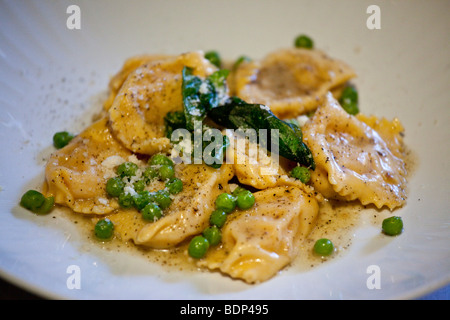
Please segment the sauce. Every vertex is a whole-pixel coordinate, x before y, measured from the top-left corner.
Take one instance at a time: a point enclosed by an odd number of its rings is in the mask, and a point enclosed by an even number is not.
[[[342,256],[351,245],[354,238],[354,234],[358,227],[369,220],[376,226],[383,212],[375,209],[366,207],[357,202],[342,202],[330,200],[325,200],[320,206],[318,218],[313,228],[308,236],[304,241],[297,259],[293,262],[291,267],[301,271],[306,271],[329,260]],[[313,252],[313,247],[316,241],[322,238],[326,238],[332,241],[335,249],[332,255],[325,257],[319,256]]]
[[[195,264],[195,261],[187,255],[187,250],[188,242],[183,243],[174,249],[151,249],[136,245],[130,240],[122,240],[116,234],[111,239],[103,241],[96,238],[94,234],[94,227],[96,223],[102,216],[84,215],[76,213],[65,207],[59,207],[52,211],[52,218],[76,225],[77,235],[73,235],[73,238],[80,238],[82,243],[87,243],[87,245],[81,245],[80,250],[90,251],[89,247],[93,246],[102,250],[109,252],[125,253],[125,254],[143,258],[149,262],[163,266],[166,271],[173,272],[192,272],[200,270]]]
[[[395,211],[379,209],[372,205],[364,206],[357,201],[349,202],[341,202],[333,200],[324,200],[320,205],[319,214],[309,234],[299,245],[299,253],[293,262],[279,272],[281,274],[285,272],[304,273],[324,263],[344,256],[354,241],[356,232],[363,226],[372,226],[379,229],[381,234],[381,226],[383,219],[393,215]],[[179,276],[183,276],[208,270],[200,268],[196,265],[196,261],[187,255],[188,240],[173,249],[150,249],[140,246],[136,246],[131,240],[121,239],[116,235],[111,240],[101,241],[96,238],[93,232],[95,224],[102,215],[86,215],[75,213],[71,209],[59,206],[52,211],[51,217],[58,220],[63,224],[75,225],[76,234],[70,234],[70,239],[76,239],[82,244],[79,248],[81,252],[90,252],[93,247],[113,254],[118,253],[141,258],[149,263],[160,266],[166,271]],[[313,252],[314,242],[321,238],[329,238],[333,243],[336,251],[328,257],[321,257]],[[417,157],[412,150],[405,150],[405,159],[409,180],[418,165]],[[142,223],[138,213],[133,216],[136,220],[136,228]]]
[[[381,229],[382,220],[392,214],[389,210],[379,210],[374,207],[361,205],[357,202],[342,202],[330,200],[326,200],[321,203],[318,217],[308,237],[299,245],[300,249],[297,258],[288,266],[279,272],[306,272],[319,265],[333,259],[343,256],[352,243],[355,231],[363,224],[368,223]],[[188,240],[173,249],[151,249],[136,245],[130,240],[123,241],[116,235],[111,240],[101,241],[96,238],[93,232],[95,224],[100,216],[81,215],[73,212],[67,208],[58,208],[52,212],[53,218],[65,220],[76,225],[82,242],[87,241],[89,246],[94,246],[100,249],[111,253],[115,252],[145,259],[150,263],[163,267],[165,271],[183,274],[195,273],[208,270],[197,267],[196,261],[187,254]],[[321,257],[314,253],[312,249],[316,240],[322,238],[328,238],[334,243],[335,251],[330,257]]]

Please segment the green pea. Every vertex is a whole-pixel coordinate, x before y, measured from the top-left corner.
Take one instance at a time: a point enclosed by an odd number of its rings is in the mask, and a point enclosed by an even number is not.
[[[134,163],[130,162],[125,162],[118,166],[117,170],[117,174],[122,177],[131,177],[136,175],[136,171],[138,170],[138,165]]]
[[[188,254],[192,257],[196,259],[200,259],[201,258],[205,255],[209,248],[209,244],[208,240],[204,237],[199,235],[200,236],[195,236],[190,242],[188,248]]]
[[[316,241],[313,249],[315,253],[320,255],[323,256],[327,256],[333,253],[334,249],[334,245],[333,244],[329,239],[323,238]]]
[[[74,137],[74,135],[66,131],[60,131],[62,132],[58,132],[53,135],[53,145],[58,149],[60,149],[66,146]]]
[[[207,51],[204,56],[208,60],[214,65],[219,68],[221,67],[221,58],[218,52],[216,51]]]
[[[169,207],[172,201],[169,191],[165,190],[160,190],[155,193],[154,194],[154,201],[162,208],[160,209],[165,209]]]
[[[108,180],[106,184],[106,191],[108,194],[109,195],[113,197],[117,197],[122,193],[125,186],[125,184],[120,177],[115,177],[108,179]]]
[[[239,208],[243,210],[249,209],[250,208],[254,205],[255,201],[255,198],[253,194],[249,190],[246,190],[239,192],[236,198],[236,203],[238,207]]]
[[[218,226],[216,227],[221,228],[225,223],[227,219],[227,213],[222,210],[215,210],[211,213],[210,218],[210,224],[213,225]]]
[[[47,197],[44,202],[39,208],[35,210],[35,213],[40,214],[45,214],[50,212],[54,206],[55,200],[55,198],[53,197]]]
[[[382,225],[382,229],[385,234],[392,236],[398,235],[402,233],[403,229],[403,222],[401,218],[401,217],[396,216],[392,216],[383,220]]]
[[[290,176],[301,181],[301,182],[305,183],[309,182],[309,181],[311,177],[310,170],[309,172],[308,168],[300,166],[296,166],[298,167],[293,168],[290,173]]]
[[[173,178],[175,174],[174,168],[172,166],[168,165],[162,165],[159,169],[159,175],[160,179],[165,180],[167,180]]]
[[[96,224],[94,228],[94,232],[97,238],[105,240],[111,238],[113,234],[114,230],[114,225],[112,221],[107,218],[106,218],[99,220]]]
[[[46,197],[41,193],[35,190],[28,190],[21,198],[20,205],[25,208],[35,213],[40,214],[45,214],[50,212],[54,206],[55,201],[55,197]]]
[[[237,59],[233,65],[232,69],[237,69],[241,63],[246,62],[250,62],[251,60],[252,59],[247,56],[243,55],[244,56],[241,56]]]
[[[339,102],[343,109],[348,113],[352,115],[355,115],[359,113],[358,100],[358,93],[355,87],[351,86],[347,86],[343,91],[340,98],[339,97]]]
[[[235,188],[232,193],[233,196],[237,196],[240,193],[244,191],[246,191],[248,190],[240,186],[239,186]]]
[[[144,190],[146,185],[145,181],[143,180],[139,180],[133,183],[133,187],[136,192],[140,192]]]
[[[312,39],[308,36],[303,34],[295,38],[294,45],[297,48],[302,48],[311,49],[314,47],[314,43]]]
[[[138,210],[142,210],[147,204],[154,201],[154,194],[149,191],[145,190],[142,191],[138,192],[137,193],[137,194],[133,196],[134,203],[134,207]]]
[[[177,194],[183,190],[183,183],[181,179],[177,178],[171,178],[165,185],[170,194]]]
[[[28,190],[21,198],[20,205],[29,210],[34,212],[41,207],[44,203],[46,198],[43,194],[35,190]]]
[[[228,213],[232,212],[235,209],[236,205],[236,197],[230,194],[226,193],[222,193],[216,198],[215,203],[216,209],[220,209]]]
[[[151,165],[168,165],[173,167],[174,165],[173,161],[170,158],[163,154],[155,154],[150,158],[149,163]]]
[[[119,204],[122,208],[132,208],[134,205],[134,196],[129,193],[122,192],[119,196],[118,200]]]
[[[154,166],[149,166],[151,167],[147,167],[143,173],[144,178],[146,183],[149,184],[153,179],[157,178],[159,174],[158,171]]]
[[[204,230],[202,234],[208,241],[211,246],[214,246],[220,243],[221,239],[221,232],[217,226],[209,226]]]
[[[153,203],[148,203],[141,211],[141,212],[143,219],[150,221],[156,221],[162,217],[162,211],[160,207],[157,204]]]

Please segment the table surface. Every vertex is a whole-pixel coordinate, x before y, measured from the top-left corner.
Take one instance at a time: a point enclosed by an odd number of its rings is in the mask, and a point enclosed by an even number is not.
[[[0,278],[0,300],[39,300],[44,298],[37,295],[24,290]],[[418,298],[418,300],[449,300],[450,296],[450,285],[446,285],[448,286],[443,287],[422,297]]]

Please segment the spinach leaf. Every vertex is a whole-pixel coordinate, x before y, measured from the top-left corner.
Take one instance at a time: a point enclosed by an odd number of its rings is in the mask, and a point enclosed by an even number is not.
[[[182,98],[186,122],[186,128],[189,130],[194,130],[194,121],[203,121],[208,111],[220,104],[226,91],[226,78],[228,75],[229,71],[224,69],[216,71],[204,80],[192,74],[192,69],[184,66],[182,73]]]
[[[189,130],[194,130],[194,121],[203,121],[206,115],[206,111],[208,107],[202,100],[204,101],[206,97],[201,97],[200,91],[203,81],[198,77],[192,75],[192,68],[184,67],[182,71],[182,98],[186,123],[186,128]]]
[[[194,131],[194,121],[202,122],[207,116],[220,125],[233,129],[255,129],[259,134],[259,129],[268,129],[267,139],[271,142],[271,129],[278,129],[278,153],[282,156],[314,170],[315,164],[310,150],[302,140],[302,130],[294,124],[283,121],[276,117],[267,106],[259,104],[250,104],[237,97],[228,97],[226,91],[226,81],[229,71],[225,69],[218,70],[205,79],[192,75],[192,68],[184,67],[182,73],[182,95],[184,114],[174,113],[166,115],[166,125],[168,134],[177,128],[183,127],[192,132]],[[214,151],[210,156],[222,158],[227,145],[224,139],[223,146],[216,156]],[[271,151],[271,147],[267,144],[262,146]]]
[[[279,155],[315,170],[315,164],[311,152],[307,146],[302,140],[302,134],[301,130],[298,126],[282,121],[273,114],[268,107],[260,104],[250,104],[238,98],[230,98],[225,104],[215,107],[208,112],[209,117],[218,124],[231,129],[255,129],[258,133],[260,129],[268,129],[268,141],[270,141],[270,129],[278,129],[279,137],[279,142],[278,147]],[[270,152],[270,146],[267,144],[268,148]]]
[[[221,69],[208,76],[206,80],[211,82],[217,92],[218,91],[224,89],[225,89],[226,83],[226,79],[229,74],[229,70],[225,69]]]

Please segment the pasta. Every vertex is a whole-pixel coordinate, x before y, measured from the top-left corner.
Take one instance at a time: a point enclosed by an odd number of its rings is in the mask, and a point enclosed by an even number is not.
[[[392,209],[403,205],[406,198],[406,170],[404,162],[395,156],[387,144],[376,131],[353,116],[348,114],[340,107],[332,96],[328,94],[310,122],[306,123],[304,127],[305,139],[309,144],[314,154],[318,169],[328,179],[313,179],[312,185],[320,191],[325,187],[327,196],[331,196],[329,183],[338,197],[347,200],[359,199],[362,204],[374,203],[379,209],[385,205]],[[386,132],[386,136],[395,136],[395,132]],[[387,139],[393,145],[397,145],[396,140]]]
[[[126,79],[108,111],[111,128],[118,140],[126,147],[134,152],[142,154],[152,154],[163,151],[167,151],[170,146],[170,141],[164,134],[164,116],[169,112],[181,109],[181,71],[184,66],[192,67],[199,76],[205,76],[211,73],[214,67],[198,52],[192,52],[173,58],[151,61],[136,68]]]
[[[212,64],[201,51],[184,53],[178,56],[146,55],[131,57],[109,83],[109,96],[104,103],[100,118],[63,147],[52,154],[46,166],[44,191],[45,197],[54,197],[56,205],[65,206],[94,222],[107,218],[114,226],[113,238],[150,249],[175,250],[179,248],[190,252],[187,244],[207,228],[220,229],[219,244],[208,241],[208,252],[201,258],[189,258],[200,267],[214,270],[249,283],[258,283],[272,278],[295,259],[321,213],[321,205],[332,199],[344,202],[354,202],[392,210],[405,205],[407,196],[406,168],[402,135],[404,129],[398,119],[391,121],[361,114],[350,115],[341,107],[339,99],[348,81],[357,76],[350,66],[315,49],[289,48],[274,51],[261,60],[242,62],[228,73]],[[285,151],[295,158],[280,156],[274,161],[275,148],[261,145],[262,133],[258,133],[258,141],[253,141],[223,127],[226,122],[250,130],[254,124],[268,123],[283,130]],[[303,181],[291,176],[291,169],[303,164],[296,158],[309,160],[310,181]],[[225,113],[212,116],[211,110],[237,105],[241,111],[251,104],[256,115],[252,118],[231,108],[225,120]],[[194,153],[199,150],[216,160],[223,156],[223,163],[198,161]],[[227,219],[219,223],[214,220],[213,213],[222,210]],[[229,210],[219,204],[219,199],[224,193],[229,197],[220,201],[233,201]],[[175,130],[181,130],[183,141],[172,140]],[[154,205],[149,213],[151,220],[144,219],[144,210],[150,204]],[[205,139],[206,133],[213,129],[219,130],[216,136]],[[241,201],[239,197],[245,191],[248,197]],[[128,169],[117,169],[127,163]],[[197,130],[199,121],[203,127]],[[112,188],[120,188],[118,193]]]
[[[317,101],[329,91],[337,90],[349,80],[356,76],[351,67],[341,61],[330,58],[324,53],[318,50],[289,48],[276,51],[270,54],[261,61],[253,61],[240,64],[233,79],[232,85],[237,95],[247,101],[268,105],[277,116],[284,118],[295,117],[313,110],[317,107]]]
[[[132,155],[131,151],[123,147],[112,135],[107,123],[107,119],[105,118],[96,122],[72,140],[70,144],[57,152],[53,153],[48,162],[46,168],[46,183],[45,185],[46,193],[55,197],[55,203],[62,205],[67,206],[76,212],[87,214],[105,214],[111,212],[119,207],[117,201],[108,197],[105,187],[105,180],[109,177],[108,172],[111,166],[106,163],[117,164],[117,160],[120,162]]]
[[[170,248],[191,236],[200,233],[208,223],[211,210],[214,208],[214,201],[218,194],[222,192],[223,188],[231,178],[233,174],[231,167],[226,165],[217,170],[211,168],[205,165],[180,165],[181,168],[178,176],[183,180],[184,184],[183,191],[176,197],[174,202],[171,206],[167,216],[153,223],[148,224],[139,231],[136,236],[135,243],[157,248]]]
[[[313,195],[304,193],[300,188],[291,186],[284,186],[280,187],[268,188],[255,193],[256,206],[246,212],[239,212],[223,229],[223,245],[216,250],[207,255],[203,264],[212,269],[217,268],[233,277],[243,279],[249,282],[258,282],[267,280],[273,276],[286,265],[291,262],[298,252],[297,243],[308,234],[318,213],[318,204]]]

